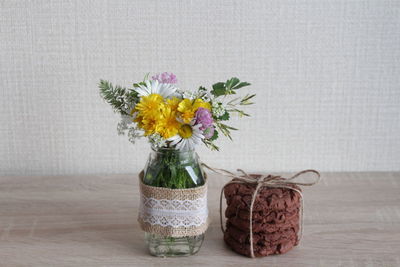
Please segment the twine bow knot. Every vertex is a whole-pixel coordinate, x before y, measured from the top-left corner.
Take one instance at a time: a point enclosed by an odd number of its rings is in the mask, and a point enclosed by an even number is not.
[[[316,184],[321,180],[320,174],[318,171],[310,169],[301,171],[292,176],[293,177],[286,178],[279,176],[268,174],[269,175],[252,174],[250,175],[240,168],[236,170],[241,173],[241,175],[237,175],[229,171],[223,169],[213,168],[203,163],[202,164],[203,166],[216,173],[217,173],[233,179],[222,187],[220,195],[220,224],[222,232],[225,233],[222,215],[222,200],[225,187],[231,184],[237,183],[238,184],[256,184],[256,187],[253,193],[250,205],[249,214],[250,255],[254,259],[253,230],[252,222],[253,218],[253,210],[255,199],[261,187],[286,188],[295,191],[300,195],[300,213],[299,222],[300,220],[299,230],[300,234],[297,235],[297,242],[301,239],[303,231],[303,207],[304,205],[302,192],[295,186],[311,186]],[[312,173],[316,175],[316,179],[309,182],[299,182],[294,180],[297,178],[307,173]]]

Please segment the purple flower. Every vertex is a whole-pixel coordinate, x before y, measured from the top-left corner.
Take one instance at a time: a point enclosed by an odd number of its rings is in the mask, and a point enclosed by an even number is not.
[[[198,129],[202,130],[205,137],[207,139],[212,137],[214,133],[213,121],[211,113],[208,109],[201,107],[197,109],[195,116],[195,125],[200,124],[201,124],[201,127]]]
[[[161,83],[166,83],[173,84],[177,83],[176,75],[175,75],[172,73],[165,72],[163,73],[154,75],[153,77],[152,75],[152,80],[157,80]]]

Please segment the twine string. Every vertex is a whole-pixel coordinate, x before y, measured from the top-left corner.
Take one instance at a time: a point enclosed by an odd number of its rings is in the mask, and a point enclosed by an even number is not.
[[[220,212],[220,224],[222,232],[225,233],[224,225],[223,223],[222,208],[224,189],[231,184],[252,184],[256,186],[251,199],[249,214],[249,231],[250,253],[252,258],[254,258],[253,231],[253,227],[252,223],[253,219],[253,211],[255,200],[260,189],[264,187],[281,188],[289,189],[299,193],[300,197],[299,230],[300,234],[297,235],[297,242],[301,239],[303,232],[303,210],[304,204],[302,192],[293,186],[311,186],[317,184],[321,179],[319,171],[309,169],[301,171],[290,177],[286,178],[269,174],[267,175],[257,175],[259,174],[250,175],[240,168],[236,170],[241,173],[241,175],[237,175],[227,170],[211,167],[204,163],[201,164],[203,166],[217,174],[232,178],[232,180],[224,185],[221,190],[220,197],[219,214]],[[309,182],[297,182],[295,179],[307,173],[312,173],[316,175],[315,179]]]

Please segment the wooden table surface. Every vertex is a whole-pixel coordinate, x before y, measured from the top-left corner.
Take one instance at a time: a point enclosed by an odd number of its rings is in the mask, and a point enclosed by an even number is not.
[[[304,189],[305,204],[304,233],[301,244],[286,254],[255,259],[250,259],[234,253],[224,244],[218,218],[218,199],[221,186],[227,182],[227,178],[210,175],[209,182],[209,206],[212,222],[200,252],[195,256],[180,258],[158,258],[150,256],[145,248],[144,237],[136,221],[138,206],[138,187],[136,175],[17,177],[0,177],[0,266],[155,266],[167,264],[171,266],[315,266],[400,266],[400,173],[323,173],[323,179],[318,185]]]

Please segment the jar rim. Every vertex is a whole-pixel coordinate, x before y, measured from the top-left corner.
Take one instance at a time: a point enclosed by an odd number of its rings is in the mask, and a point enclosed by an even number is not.
[[[179,153],[191,153],[195,152],[195,149],[194,148],[190,150],[182,151],[175,148],[167,147],[163,147],[157,148],[153,146],[151,146],[151,148],[154,152],[159,153],[170,151],[176,152]]]

